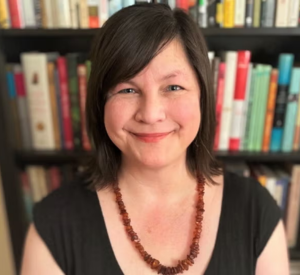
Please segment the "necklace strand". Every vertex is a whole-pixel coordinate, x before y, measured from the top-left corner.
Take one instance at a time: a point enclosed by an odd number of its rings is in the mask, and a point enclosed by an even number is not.
[[[196,206],[196,212],[195,225],[194,236],[190,247],[190,251],[185,260],[179,260],[177,266],[173,267],[168,267],[163,265],[156,259],[146,252],[140,241],[140,240],[137,234],[133,229],[131,225],[131,221],[128,214],[124,203],[122,199],[121,189],[117,186],[114,187],[114,191],[116,198],[116,202],[117,202],[125,229],[130,239],[134,244],[136,248],[146,263],[153,269],[157,271],[157,274],[167,275],[183,273],[183,272],[188,270],[190,266],[194,265],[194,259],[198,256],[199,252],[199,241],[202,230],[202,226],[204,207],[204,202],[203,200],[205,183],[205,179],[201,174],[198,177],[197,192],[198,190],[198,198]]]

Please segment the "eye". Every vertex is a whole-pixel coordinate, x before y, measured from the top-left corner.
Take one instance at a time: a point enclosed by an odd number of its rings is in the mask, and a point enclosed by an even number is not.
[[[176,91],[184,89],[180,86],[176,85],[171,85],[169,86],[168,86],[167,90],[170,91]]]
[[[124,89],[118,92],[120,94],[131,94],[135,93],[135,90],[131,88],[127,88],[129,89]]]

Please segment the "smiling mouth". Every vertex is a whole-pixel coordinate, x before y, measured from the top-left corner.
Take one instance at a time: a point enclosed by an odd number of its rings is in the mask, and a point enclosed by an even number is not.
[[[173,132],[167,132],[163,133],[131,133],[133,136],[142,141],[148,143],[155,143],[163,139],[168,136],[168,135]]]

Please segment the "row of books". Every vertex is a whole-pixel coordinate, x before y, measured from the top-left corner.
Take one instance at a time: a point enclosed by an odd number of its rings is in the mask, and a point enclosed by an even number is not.
[[[198,23],[200,27],[222,27],[226,28],[241,27],[297,27],[299,23],[299,0],[223,0],[216,0],[212,1],[204,0],[199,1],[193,0],[88,0],[0,0],[0,28],[35,28],[39,27],[48,28],[96,28],[101,27],[110,16],[121,9],[136,3],[147,2],[152,2],[168,4],[173,9],[177,7],[187,11]]]
[[[58,150],[63,149],[70,150],[77,149],[90,150],[91,146],[86,132],[85,113],[85,103],[87,91],[87,83],[91,65],[90,61],[87,61],[85,55],[73,53],[68,54],[64,57],[56,53],[25,53],[21,55],[22,65],[18,64],[9,64],[6,66],[7,74],[7,87],[10,100],[12,120],[14,123],[13,127],[15,139],[14,148],[25,149]]]
[[[215,56],[214,52],[209,53],[214,81],[214,88],[216,99],[216,111],[217,125],[214,146],[214,150],[225,151],[251,151],[276,152],[281,151],[285,152],[298,151],[300,144],[300,68],[295,67],[293,54],[280,54],[278,64],[278,68],[273,68],[269,65],[263,64],[255,64],[251,63],[251,51],[230,51],[221,53],[219,57]]]
[[[300,165],[291,165],[285,167],[281,166],[251,165],[241,162],[230,162],[225,164],[226,169],[246,177],[253,177],[256,179],[268,190],[282,210],[284,222],[286,230],[288,245],[290,249],[296,246],[298,238],[298,234],[300,209]]]
[[[80,166],[73,165],[69,165],[57,166],[48,166],[30,165],[19,171],[20,183],[21,183],[24,202],[25,207],[28,221],[32,221],[32,211],[34,204],[42,199],[50,193],[58,188],[63,184],[67,184],[73,180],[81,169]]]

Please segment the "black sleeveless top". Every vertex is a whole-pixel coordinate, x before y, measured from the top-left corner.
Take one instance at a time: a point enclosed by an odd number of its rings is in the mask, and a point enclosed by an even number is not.
[[[44,241],[59,266],[66,275],[119,275],[123,274],[112,249],[96,192],[88,190],[79,179],[54,191],[40,202],[35,205],[33,221],[38,233]],[[244,178],[225,171],[222,207],[216,242],[210,262],[204,275],[254,275],[257,260],[267,243],[281,217],[281,211],[267,190],[254,180],[250,178]]]

